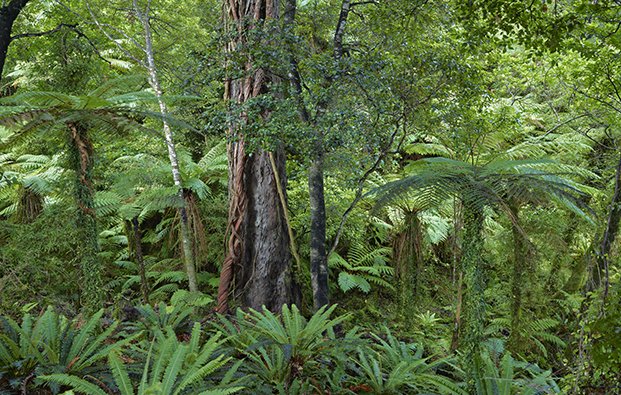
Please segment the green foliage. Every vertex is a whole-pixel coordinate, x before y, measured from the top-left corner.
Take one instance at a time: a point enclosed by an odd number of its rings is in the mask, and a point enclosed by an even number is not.
[[[550,371],[545,371],[541,369],[536,365],[530,363],[517,361],[507,352],[503,353],[492,350],[483,350],[480,355],[476,360],[475,388],[478,395],[510,395],[515,393],[524,394],[553,394],[560,393],[560,390],[553,378]]]
[[[200,323],[194,323],[188,343],[180,342],[176,335],[170,328],[167,334],[161,333],[157,334],[152,343],[147,354],[142,373],[138,378],[132,379],[129,371],[118,352],[111,352],[108,357],[108,364],[114,378],[116,386],[121,395],[174,394],[199,394],[203,395],[230,394],[238,392],[244,387],[231,385],[230,378],[239,365],[232,367],[219,383],[206,384],[206,380],[227,363],[231,359],[221,355],[213,355],[222,343],[217,334],[209,338],[201,344],[201,327]],[[82,378],[66,374],[51,374],[41,377],[42,380],[67,386],[90,395],[102,395],[108,393],[103,389]]]
[[[566,348],[566,343],[551,331],[559,326],[559,321],[552,318],[542,318],[540,319],[524,319],[520,322],[518,327],[513,330],[518,331],[516,338],[516,347],[520,347],[515,351],[523,351],[528,350],[534,354],[538,354],[546,358],[548,357],[548,348],[554,347],[560,350]],[[503,318],[497,318],[492,320],[490,325],[486,329],[486,334],[493,335],[508,331],[511,326],[510,320]]]
[[[334,251],[330,256],[328,262],[330,268],[339,270],[338,279],[338,284],[342,292],[348,292],[355,288],[367,294],[371,289],[371,283],[390,289],[394,288],[387,280],[393,275],[393,268],[387,265],[388,260],[391,253],[391,249],[387,247],[380,247],[376,248],[358,243],[351,246],[348,250],[347,260]]]
[[[413,344],[407,344],[399,340],[386,328],[385,333],[385,339],[374,334],[371,335],[375,341],[371,348],[366,350],[359,350],[357,363],[359,367],[359,378],[361,382],[369,386],[368,393],[385,394],[395,394],[407,392],[425,393],[429,391],[444,394],[465,394],[465,392],[451,380],[436,373],[438,369],[450,363],[445,359],[429,361],[430,357],[423,357],[423,348]]]
[[[28,313],[23,316],[20,324],[7,317],[0,317],[0,383],[14,389],[24,386],[28,388],[32,383],[39,384],[43,375],[55,373],[85,375],[98,371],[98,362],[114,351],[133,341],[133,336],[117,341],[111,341],[119,323],[115,322],[101,330],[101,321],[105,311],[101,310],[84,322],[77,320],[72,321],[48,308],[41,316],[35,319]],[[56,394],[59,390],[59,386],[50,383],[50,387]]]

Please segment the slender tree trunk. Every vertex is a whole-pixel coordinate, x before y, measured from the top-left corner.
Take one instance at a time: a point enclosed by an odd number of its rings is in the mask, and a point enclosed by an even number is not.
[[[1,80],[3,71],[9,47],[11,43],[12,39],[11,35],[14,22],[29,0],[12,0],[6,5],[0,8],[0,82]]]
[[[311,282],[315,310],[329,304],[328,289],[328,275],[326,245],[326,220],[324,186],[324,159],[323,134],[319,133],[314,156],[309,171],[310,218],[311,222],[310,235],[310,260]]]
[[[249,120],[243,112],[229,128],[229,221],[228,228],[230,235],[227,254],[221,272],[217,311],[223,312],[227,311],[233,277],[235,277],[234,292],[243,306],[259,309],[263,305],[270,310],[279,311],[283,305],[294,303],[295,287],[291,267],[290,243],[284,208],[278,193],[277,176],[284,192],[286,186],[285,155],[281,147],[272,152],[276,173],[273,168],[269,152],[259,148],[250,154],[246,150],[243,126]],[[266,20],[276,20],[279,16],[280,0],[227,0],[225,4],[227,22],[235,31],[236,36],[227,46],[228,53],[234,53],[247,45],[247,39],[252,29],[260,29]],[[225,87],[225,99],[235,104],[241,104],[268,92],[268,85],[279,81],[267,70],[255,67],[251,54],[243,53],[245,77],[228,80]],[[269,117],[269,111],[264,109],[261,113],[264,120]]]
[[[82,125],[75,123],[67,124],[70,134],[70,157],[76,174],[75,183],[75,197],[78,208],[76,218],[76,224],[81,233],[78,249],[83,280],[82,303],[86,311],[91,313],[102,307],[105,293],[102,278],[102,263],[99,257],[98,233],[94,205],[94,191],[92,183],[93,157],[93,147],[88,137],[87,129]]]
[[[521,335],[520,331],[522,320],[522,309],[523,289],[530,285],[524,283],[524,274],[528,267],[528,260],[525,241],[520,226],[519,215],[520,209],[518,204],[512,203],[510,207],[512,217],[512,234],[514,251],[513,256],[512,302],[511,317],[512,322],[511,329],[511,341],[516,348],[521,350],[520,343]]]
[[[148,304],[149,302],[149,289],[145,265],[142,248],[142,236],[139,222],[138,217],[134,217],[131,221],[133,233],[133,251],[135,260],[139,270],[141,292],[142,294],[143,303]]]
[[[456,309],[453,324],[453,330],[450,349],[453,352],[457,350],[459,346],[459,337],[461,326],[461,315],[463,303],[463,273],[461,270],[458,275],[457,286]]]
[[[324,177],[324,162],[325,152],[323,131],[316,121],[312,120],[303,99],[302,84],[293,47],[295,43],[289,41],[289,79],[296,101],[300,118],[303,123],[311,127],[314,132],[313,152],[308,175],[310,214],[310,260],[311,286],[313,294],[313,302],[315,310],[329,304],[328,272],[326,240],[326,223]],[[296,0],[287,0],[284,18],[285,32],[289,37],[293,34],[296,8]],[[326,109],[320,108],[318,114],[322,113]],[[324,102],[319,107],[326,107]]]
[[[460,341],[460,334],[462,330],[463,291],[463,265],[460,265],[462,258],[463,247],[460,243],[460,237],[463,227],[463,203],[454,197],[453,206],[454,217],[453,226],[453,234],[450,239],[452,264],[452,283],[457,289],[455,304],[456,306],[455,311],[454,322],[451,345],[451,350],[454,351],[458,349]]]
[[[142,12],[136,0],[133,1],[134,9],[138,17],[142,21],[145,37],[145,46],[144,50],[147,58],[147,68],[149,76],[149,82],[157,98],[160,112],[162,117],[163,129],[173,176],[174,183],[178,190],[178,196],[182,204],[179,209],[182,247],[185,270],[188,277],[188,287],[191,292],[198,292],[196,275],[189,223],[187,211],[187,204],[184,195],[181,174],[174,141],[173,134],[167,119],[169,112],[166,104],[163,99],[163,91],[159,79],[154,57],[152,36],[150,24],[150,10],[148,6],[144,12]]]
[[[596,251],[596,267],[593,269],[592,278],[594,288],[600,287],[603,282],[604,288],[604,293],[607,295],[609,287],[609,257],[612,245],[617,236],[621,219],[621,157],[616,167],[614,189],[609,208],[606,226],[598,251]]]

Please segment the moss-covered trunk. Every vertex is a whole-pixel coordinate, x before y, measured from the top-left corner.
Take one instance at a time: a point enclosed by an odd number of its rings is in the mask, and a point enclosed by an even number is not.
[[[69,130],[69,153],[72,166],[75,172],[74,193],[77,206],[76,217],[76,225],[82,237],[78,241],[78,249],[77,254],[80,260],[82,275],[82,305],[87,312],[92,312],[102,307],[105,293],[103,287],[102,274],[103,270],[102,263],[99,257],[98,231],[94,206],[94,190],[92,180],[93,164],[93,147],[88,136],[88,130],[84,125],[77,123],[69,123],[67,126]]]
[[[403,227],[396,237],[393,245],[395,268],[395,275],[398,282],[400,293],[399,297],[402,312],[407,317],[412,316],[407,311],[409,303],[418,298],[421,291],[421,285],[423,268],[422,239],[423,238],[420,220],[416,211],[407,211],[405,214]]]
[[[465,292],[464,297],[462,326],[460,346],[465,355],[467,364],[473,366],[479,352],[481,343],[484,338],[484,331],[486,320],[486,305],[484,295],[485,287],[483,254],[484,250],[483,228],[484,216],[483,208],[476,203],[464,201],[464,222],[462,268],[464,275]]]

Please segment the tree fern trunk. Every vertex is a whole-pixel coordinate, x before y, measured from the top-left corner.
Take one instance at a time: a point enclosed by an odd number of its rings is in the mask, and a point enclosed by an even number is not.
[[[395,255],[395,274],[399,283],[400,293],[400,301],[402,313],[407,317],[411,316],[408,312],[411,302],[420,296],[423,266],[422,241],[423,236],[420,222],[417,211],[406,211],[402,230],[395,239],[394,247]]]
[[[485,285],[483,267],[484,242],[482,233],[484,217],[483,208],[474,203],[464,201],[464,229],[462,262],[466,291],[464,295],[463,324],[463,340],[459,343],[466,356],[467,365],[474,366],[474,361],[478,356],[480,345],[484,337],[484,330],[486,318],[486,306],[484,297]]]
[[[76,214],[76,224],[82,237],[79,241],[78,250],[83,278],[82,303],[87,312],[93,312],[102,307],[105,293],[102,278],[102,263],[99,257],[98,233],[94,205],[94,191],[92,183],[93,159],[93,147],[89,139],[86,126],[75,123],[68,124],[70,140],[70,157],[75,173],[74,194],[78,208]]]
[[[26,224],[34,222],[41,213],[43,209],[43,205],[44,201],[42,196],[36,193],[27,187],[21,187],[19,199],[15,215],[17,223]]]

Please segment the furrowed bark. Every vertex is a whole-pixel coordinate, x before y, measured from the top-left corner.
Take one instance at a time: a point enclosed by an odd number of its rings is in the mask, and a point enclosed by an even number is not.
[[[259,309],[263,306],[273,311],[280,311],[282,305],[294,303],[296,286],[292,276],[290,242],[284,208],[278,193],[278,184],[285,190],[286,186],[285,155],[279,143],[273,145],[277,147],[272,153],[260,148],[251,153],[247,152],[243,127],[249,122],[246,113],[242,112],[230,126],[228,131],[229,183],[229,230],[228,250],[221,271],[217,312],[227,312],[231,291],[243,306]],[[280,1],[276,0],[224,0],[227,23],[234,31],[235,36],[227,46],[227,53],[235,53],[246,46],[249,33],[262,27],[267,22],[279,18]],[[251,53],[243,53],[245,62],[242,66],[245,75],[239,78],[227,80],[225,87],[225,98],[233,106],[243,104],[263,94],[269,94],[268,85],[280,83],[267,69],[255,67]],[[270,114],[266,108],[261,111],[263,120],[267,120]]]

